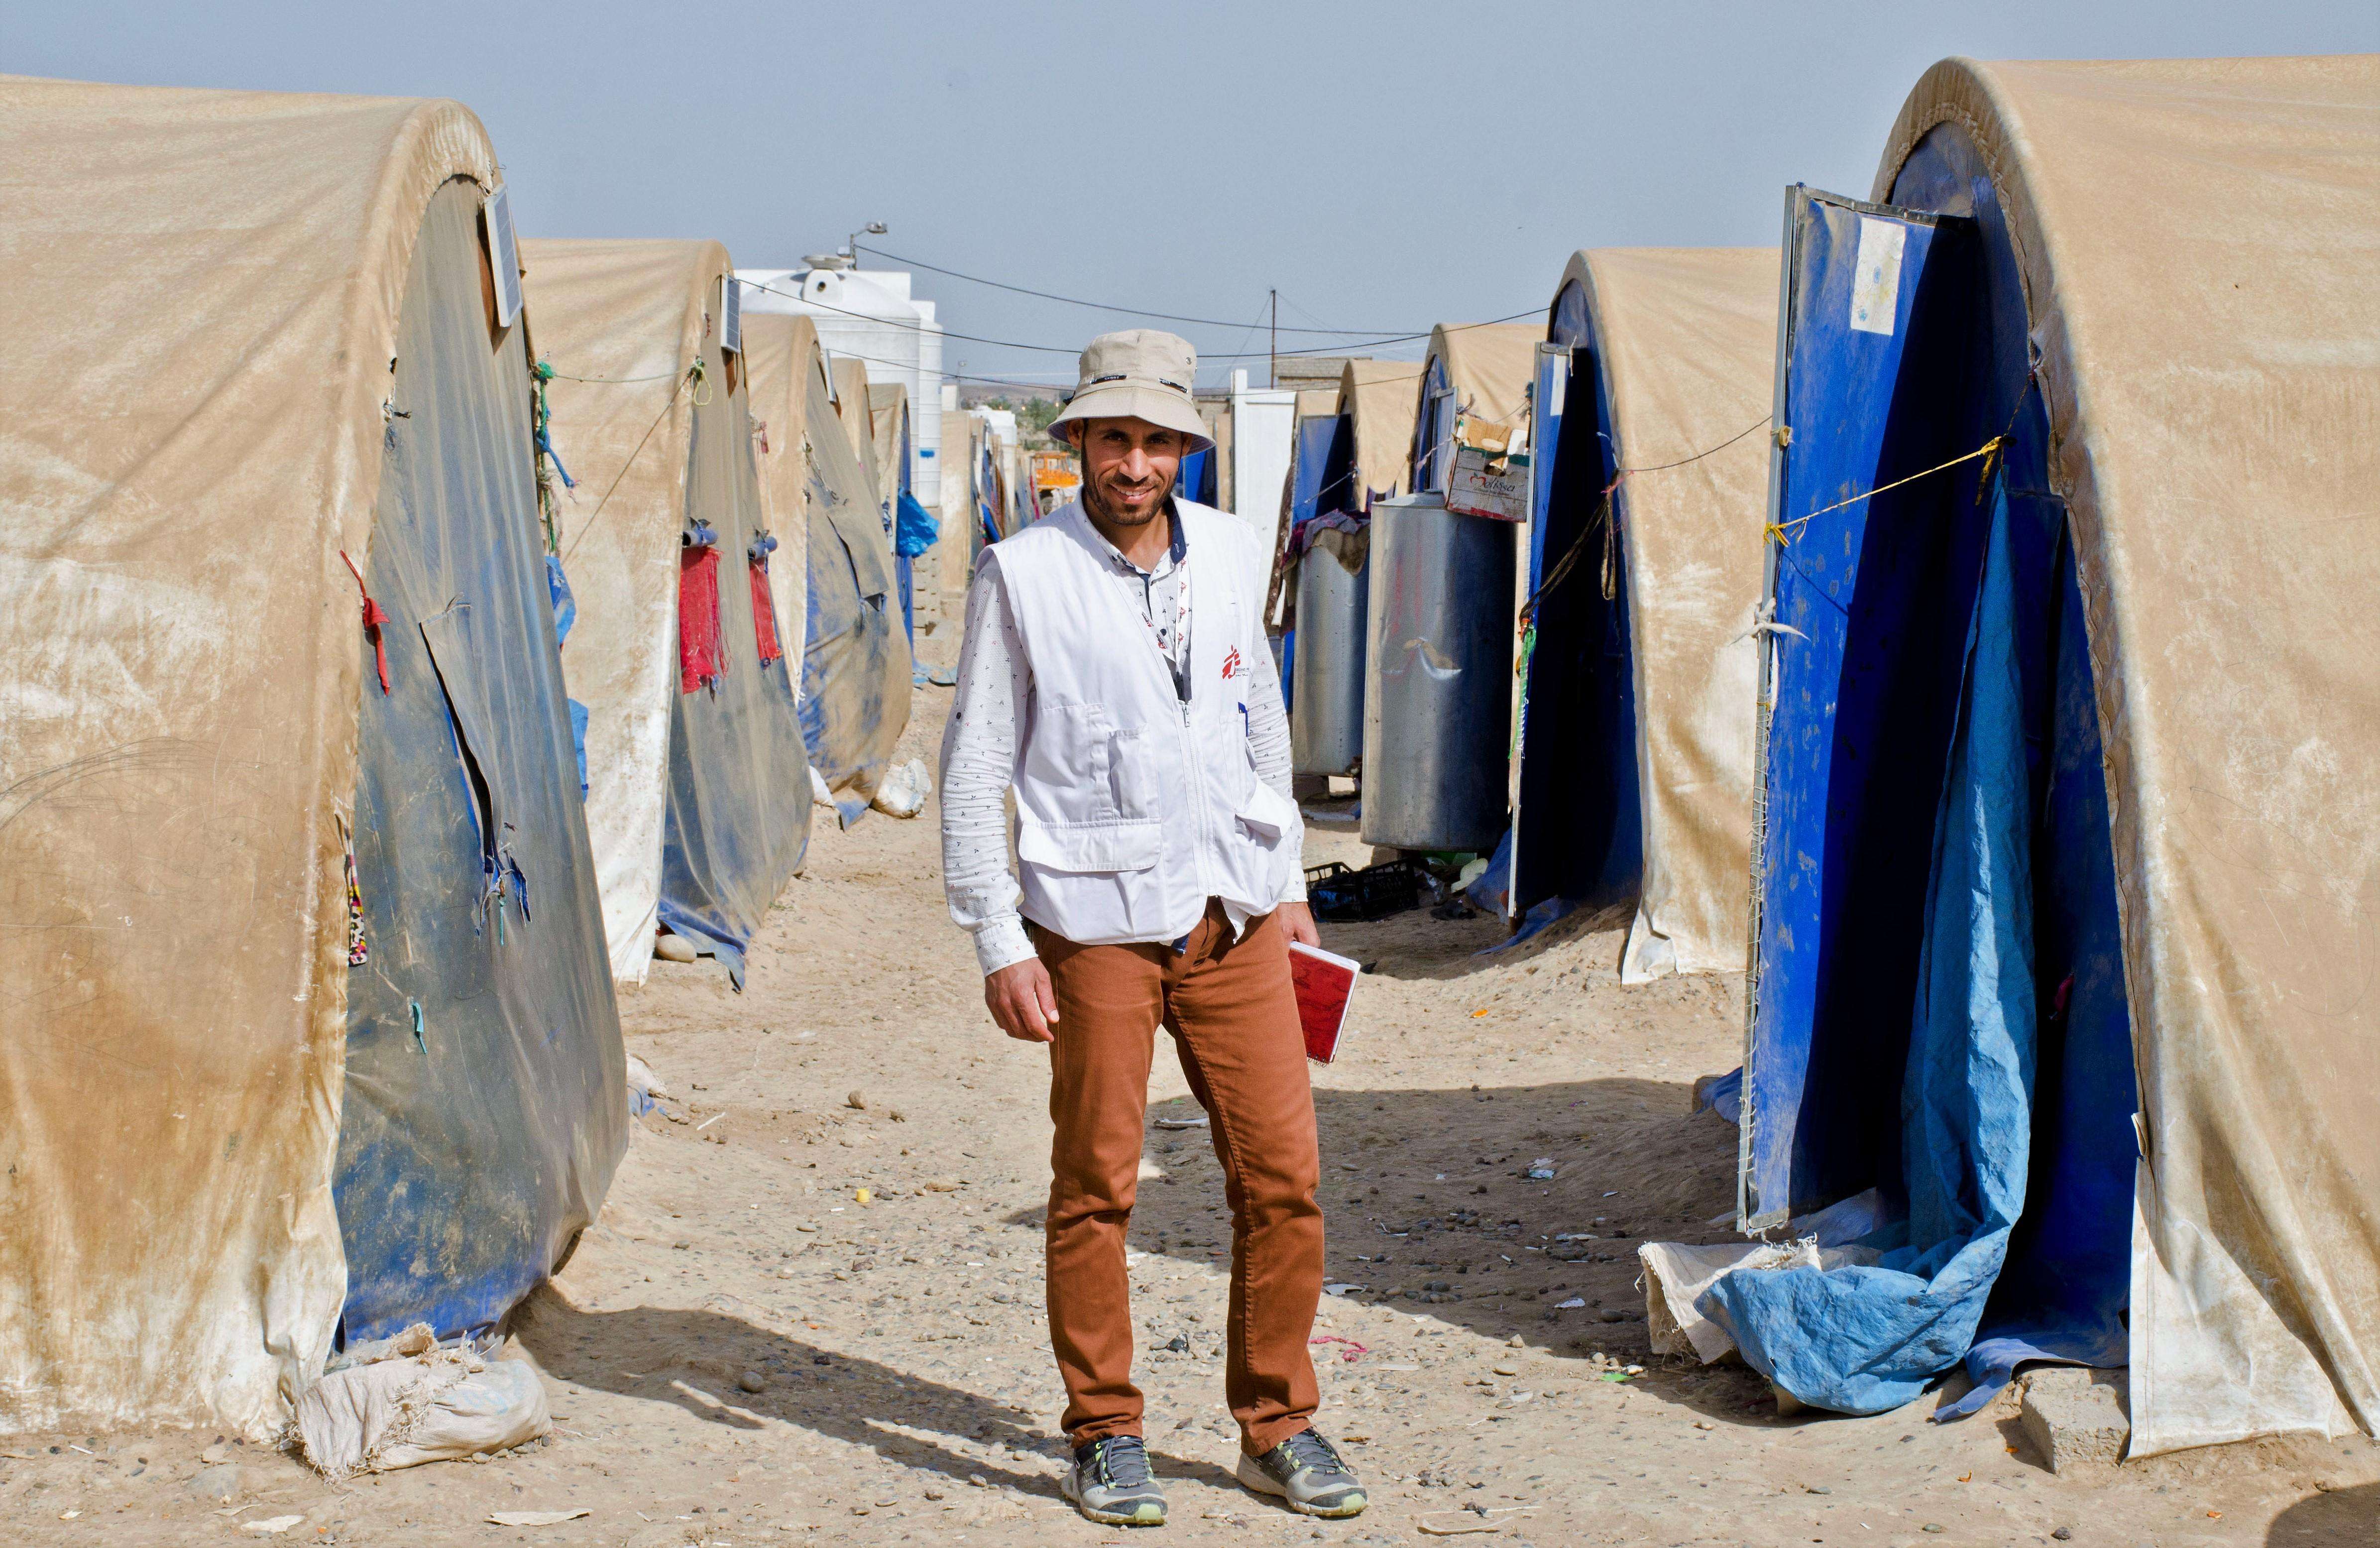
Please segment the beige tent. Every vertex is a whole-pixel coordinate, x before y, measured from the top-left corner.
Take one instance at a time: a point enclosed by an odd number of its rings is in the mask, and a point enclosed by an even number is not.
[[[912,433],[907,388],[905,384],[869,384],[867,396],[871,429],[871,453],[880,490],[895,494],[905,483],[903,445]]]
[[[716,241],[552,239],[524,243],[528,304],[543,359],[553,368],[552,437],[579,485],[562,519],[561,549],[580,610],[565,658],[573,694],[587,706],[588,811],[615,978],[639,983],[648,975],[657,928],[665,927],[722,961],[740,987],[744,949],[799,859],[808,836],[808,784],[784,639],[758,616],[763,597],[776,613],[774,580],[757,587],[762,562],[751,550],[763,508],[742,359],[722,347],[719,311],[729,258]]]
[[[859,457],[880,501],[884,486],[875,448],[875,425],[870,391],[864,362],[850,357],[830,357],[831,378],[834,386],[834,406],[853,452]]]
[[[1358,360],[1347,362],[1340,391],[1341,411],[1352,420],[1354,467],[1359,482],[1359,501],[1367,509],[1372,500],[1404,494],[1408,486],[1423,365],[1412,362]]]
[[[1552,310],[1552,338],[1597,376],[1591,393],[1574,382],[1564,396],[1584,414],[1604,407],[1612,445],[1591,421],[1563,421],[1560,445],[1538,445],[1551,482],[1538,570],[1514,847],[1513,911],[1548,896],[1638,894],[1621,971],[1636,983],[1667,972],[1741,972],[1744,965],[1757,648],[1750,628],[1762,584],[1767,440],[1758,433],[1773,388],[1779,268],[1776,249],[1590,250],[1570,260]],[[1579,831],[1580,785],[1633,754],[1638,788],[1635,835]],[[1618,685],[1594,680],[1614,664],[1633,676],[1634,749],[1595,746]],[[1612,662],[1597,620],[1612,599],[1626,617],[1628,659]],[[1608,850],[1641,855],[1637,875],[1606,875]],[[1611,527],[1600,520],[1605,487],[1639,468],[1614,491]],[[1605,543],[1616,534],[1623,552],[1607,555]]]
[[[955,618],[963,609],[962,600],[970,579],[974,555],[980,546],[982,523],[978,509],[985,422],[976,412],[946,409],[939,458],[941,464],[941,508],[938,514],[943,534],[932,569],[934,584],[942,596],[942,612]]]
[[[1340,414],[1340,389],[1334,387],[1301,389],[1296,395],[1295,417],[1300,420],[1318,417],[1331,418]]]
[[[1986,1395],[2025,1359],[2128,1366],[2132,1455],[2380,1422],[2380,1131],[2369,1097],[2380,1063],[2368,985],[2380,871],[2380,554],[2370,542],[2380,453],[2380,57],[1935,66],[1911,92],[1867,203],[1797,187],[1787,199],[1790,307],[1773,459],[1768,635],[1740,1198],[1754,1230],[1881,1188],[1908,1198],[1912,1255],[1845,1276],[1804,1268],[1724,1276],[1706,1294],[1749,1362],[1804,1403],[1864,1413],[1910,1400],[1959,1352]]]
[[[1524,445],[1528,429],[1528,397],[1541,327],[1536,324],[1490,323],[1487,324],[1439,324],[1432,330],[1420,384],[1412,460],[1415,490],[1440,489],[1455,441],[1465,436],[1483,445]]]
[[[2124,963],[2145,1132],[2131,1303],[2132,1450],[2146,1453],[2272,1432],[2380,1426],[2380,1023],[2370,993],[2380,859],[2380,549],[2372,542],[2380,450],[2380,56],[1935,67],[1913,90],[1896,124],[1875,186],[1883,200],[1928,133],[1951,125],[1973,138],[2010,225],[2051,421],[2049,477],[2072,518],[2108,781]]]
[[[807,440],[808,407],[813,396],[822,399],[829,394],[823,353],[812,320],[806,316],[751,312],[742,322],[764,524],[780,545],[768,567],[778,629],[790,656],[801,660],[807,637],[808,488],[812,472]]]
[[[1232,453],[1233,421],[1230,398],[1226,396],[1219,398],[1197,400],[1196,408],[1215,444],[1211,453],[1217,474],[1217,508],[1233,511],[1235,494],[1233,478],[1234,458]]]
[[[846,421],[822,389],[807,397],[804,445],[809,473],[805,494],[810,564],[808,592],[810,624],[802,676],[801,723],[812,769],[832,798],[841,825],[847,828],[864,817],[909,716],[912,689],[911,656],[901,628],[895,566],[873,472],[873,436],[856,446]],[[866,386],[857,361],[839,361],[832,368],[847,401],[865,401]]]
[[[498,161],[478,119],[454,102],[147,89],[0,79],[0,243],[9,254],[0,323],[0,1431],[185,1423],[270,1439],[322,1371],[345,1311],[353,1335],[450,1295],[472,1319],[501,1317],[593,1213],[625,1137],[621,1055],[583,830],[537,520],[523,326],[498,324],[481,226]],[[526,1028],[499,1001],[539,1007]]]

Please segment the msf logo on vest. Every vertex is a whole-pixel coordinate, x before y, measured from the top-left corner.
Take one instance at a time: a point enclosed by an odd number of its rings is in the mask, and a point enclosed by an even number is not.
[[[1224,680],[1228,680],[1238,675],[1242,669],[1242,657],[1237,648],[1233,647],[1227,655],[1222,664],[1220,676]]]

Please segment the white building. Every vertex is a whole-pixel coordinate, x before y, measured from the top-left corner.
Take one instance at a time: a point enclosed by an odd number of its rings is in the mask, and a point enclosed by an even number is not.
[[[913,298],[907,272],[814,267],[793,270],[738,269],[744,311],[808,315],[829,354],[861,360],[870,383],[905,384],[912,415],[912,483],[914,495],[929,510],[940,509],[940,467],[943,339],[935,302]]]
[[[1296,394],[1293,389],[1251,388],[1246,370],[1233,370],[1231,375],[1232,510],[1265,537],[1268,554],[1278,552],[1283,491],[1291,469],[1296,417]]]

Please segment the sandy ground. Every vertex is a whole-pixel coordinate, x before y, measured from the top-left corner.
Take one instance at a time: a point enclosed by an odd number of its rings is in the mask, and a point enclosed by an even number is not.
[[[751,955],[748,993],[734,995],[715,965],[664,965],[622,1005],[630,1042],[680,1099],[641,1122],[605,1208],[564,1274],[526,1309],[510,1350],[543,1371],[558,1428],[548,1441],[480,1465],[443,1464],[330,1487],[284,1456],[188,1432],[18,1438],[0,1456],[0,1528],[13,1542],[669,1543],[1091,1544],[1129,1535],[1080,1521],[1058,1498],[1060,1392],[1040,1329],[1039,1229],[1048,1135],[1044,1055],[991,1030],[966,942],[942,913],[934,811],[823,832]],[[1932,1399],[1878,1419],[1782,1418],[1750,1373],[1647,1359],[1633,1249],[1639,1238],[1726,1239],[1735,1130],[1689,1108],[1693,1079],[1737,1063],[1740,985],[1705,979],[1621,989],[1614,921],[1578,920],[1494,957],[1499,925],[1412,914],[1371,926],[1326,927],[1326,944],[1372,965],[1342,1062],[1316,1071],[1334,1296],[1324,1302],[1321,1421],[1375,1487],[1368,1515],[1331,1525],[1294,1518],[1230,1481],[1236,1443],[1219,1393],[1228,1225],[1206,1134],[1176,1067],[1160,1057],[1132,1258],[1154,1455],[1172,1493],[1173,1524],[1148,1542],[1408,1543],[1450,1531],[1510,1544],[2046,1543],[2063,1527],[2076,1544],[2322,1543],[2380,1541],[2380,1455],[2369,1442],[2265,1444],[2052,1478],[2023,1445],[2010,1401],[1960,1425],[1927,1423]],[[948,691],[922,691],[904,755],[931,756]],[[583,1518],[535,1530],[485,1525],[491,1510],[586,1509]],[[1308,859],[1365,859],[1348,828],[1315,825]],[[242,1522],[302,1518],[270,1538]]]

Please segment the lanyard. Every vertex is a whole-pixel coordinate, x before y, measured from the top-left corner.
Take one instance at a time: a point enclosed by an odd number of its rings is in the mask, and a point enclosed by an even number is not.
[[[1144,589],[1143,622],[1174,681],[1178,701],[1186,704],[1191,699],[1191,576],[1187,551],[1175,562],[1172,576],[1174,585],[1174,628],[1175,654],[1169,656],[1159,639],[1149,600],[1154,576],[1133,566],[1117,550],[1117,558]]]

